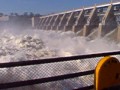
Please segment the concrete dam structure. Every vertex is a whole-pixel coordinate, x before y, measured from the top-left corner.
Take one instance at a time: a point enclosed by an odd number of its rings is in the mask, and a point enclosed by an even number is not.
[[[44,16],[37,18],[32,18],[32,24],[34,28],[44,30],[55,30],[68,31],[72,31],[76,33],[81,36],[89,37],[91,39],[95,39],[97,37],[103,37],[105,36],[111,38],[113,40],[115,40],[120,41],[120,8],[120,2],[113,2],[115,3],[110,3],[101,5],[97,5],[90,7],[79,9],[68,11],[63,12],[49,15]]]

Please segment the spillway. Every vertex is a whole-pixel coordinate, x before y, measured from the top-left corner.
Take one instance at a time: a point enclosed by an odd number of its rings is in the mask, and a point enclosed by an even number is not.
[[[120,3],[119,1],[117,2],[113,2],[106,4],[101,5],[97,5],[90,7],[86,7],[78,9],[67,11],[59,13],[52,14],[39,17],[33,17],[32,20],[32,24],[34,28],[39,29],[47,30],[64,31],[72,31],[76,33],[80,36],[88,37],[88,36],[92,38],[90,39],[95,39],[97,37],[103,37],[107,34],[115,30],[116,28],[117,33],[115,35],[111,34],[111,37],[112,35],[114,39],[112,40],[119,41],[119,37],[120,25],[119,26],[120,18]],[[95,32],[93,31],[96,30]]]

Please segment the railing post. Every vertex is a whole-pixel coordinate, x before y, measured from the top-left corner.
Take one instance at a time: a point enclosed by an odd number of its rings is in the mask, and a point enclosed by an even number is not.
[[[110,89],[117,86],[118,85],[120,85],[120,64],[118,59],[114,57],[107,56],[101,59],[96,67],[95,72],[95,77],[94,75],[95,79],[95,90],[113,90],[115,89]]]

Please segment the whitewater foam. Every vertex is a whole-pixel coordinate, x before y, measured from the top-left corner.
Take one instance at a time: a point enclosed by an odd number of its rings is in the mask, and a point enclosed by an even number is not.
[[[113,42],[110,42],[107,40],[99,38],[94,39],[96,40],[88,41],[89,40],[85,37],[82,37],[78,36],[74,33],[70,31],[66,32],[57,31],[48,30],[50,31],[38,30],[26,30],[18,33],[16,30],[15,32],[13,31],[5,30],[0,33],[0,63],[7,62],[30,60],[37,59],[45,58],[62,57],[68,56],[79,55],[102,52],[115,51],[120,49],[120,44],[117,44]],[[91,68],[95,67],[95,62],[91,60],[91,63],[84,61],[80,61],[78,60],[77,62],[61,63],[62,64],[59,63],[55,65],[53,64],[45,66],[42,66],[42,64],[39,68],[34,66],[33,69],[35,72],[30,71],[29,68],[31,67],[26,68],[26,70],[22,69],[18,70],[19,69],[4,69],[0,71],[4,76],[0,81],[1,82],[6,82],[6,78],[6,77],[11,76],[11,79],[7,80],[8,81],[10,81],[16,77],[19,80],[31,78],[35,78],[31,76],[35,73],[36,77],[37,77],[41,75],[41,77],[46,76],[52,76],[60,74],[58,73],[64,74],[70,72],[74,72],[78,70],[88,70]],[[84,85],[86,81],[83,81],[89,79],[94,76],[89,76],[91,77],[82,77],[81,79],[81,83],[76,83],[73,86],[77,86],[80,85],[80,86]],[[68,81],[61,82],[61,84],[63,83],[65,84],[61,87],[59,87],[59,90],[66,90],[65,86],[63,86],[67,83],[72,84],[70,85],[74,84],[72,82],[68,80]],[[54,86],[57,85],[59,83],[54,83],[53,87]],[[70,87],[69,85],[69,89],[72,89],[72,86]],[[24,74],[23,76],[21,73],[22,71]],[[41,87],[41,88],[46,86],[45,85]],[[58,90],[58,87],[56,86],[57,90]],[[86,78],[87,79],[82,79],[82,78]],[[49,66],[49,70],[47,69]],[[44,69],[44,70],[41,69],[45,68]],[[54,88],[50,89],[53,90],[53,89]],[[57,67],[60,66],[62,67]],[[4,70],[4,74],[3,72]],[[17,71],[17,75],[16,73]]]

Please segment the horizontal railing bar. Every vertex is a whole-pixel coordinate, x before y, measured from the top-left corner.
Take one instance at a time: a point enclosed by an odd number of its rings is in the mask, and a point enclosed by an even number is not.
[[[89,90],[94,88],[94,85],[89,85],[91,86],[82,87],[75,89],[72,90]]]
[[[56,81],[67,79],[78,77],[87,75],[94,74],[94,70],[89,70],[91,71],[87,71],[75,73],[62,75],[51,77],[44,78],[31,80],[24,81],[14,82],[0,84],[0,89],[14,88],[16,87],[27,86],[31,85],[44,83]]]
[[[81,59],[86,59],[90,58],[99,57],[111,55],[115,55],[120,54],[120,51],[115,51],[117,52],[112,52],[100,53],[94,54],[82,55],[76,56],[64,57],[54,58],[44,59],[34,60],[30,60],[24,61],[14,62],[0,63],[0,68],[4,68],[15,67],[21,66],[34,65],[40,64],[53,63],[57,62],[70,61]]]

